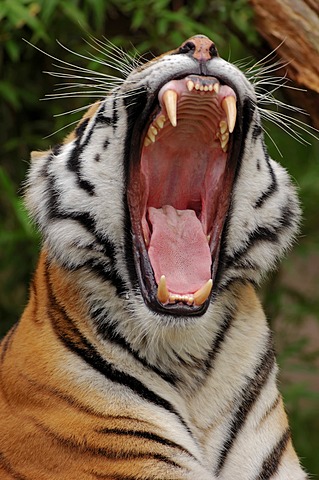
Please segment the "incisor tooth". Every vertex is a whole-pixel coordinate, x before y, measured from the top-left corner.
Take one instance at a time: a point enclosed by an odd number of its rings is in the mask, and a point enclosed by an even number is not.
[[[162,129],[165,123],[166,118],[165,117],[164,115],[160,115],[156,120],[156,125],[160,128],[158,129]]]
[[[189,91],[192,91],[193,90],[195,85],[193,81],[189,80],[190,81],[187,81],[186,85]]]
[[[169,120],[174,128],[177,124],[177,94],[175,91],[171,90],[166,90],[163,95],[163,100]]]
[[[169,294],[166,283],[166,279],[165,275],[162,275],[159,282],[158,286],[157,295],[159,301],[164,304],[165,303],[167,302],[169,298]]]
[[[212,279],[210,279],[206,284],[197,291],[194,294],[194,303],[196,306],[200,306],[201,305],[206,301],[212,289]]]
[[[213,87],[213,91],[214,90],[216,94],[218,94],[220,89],[220,85],[217,83],[215,83]]]
[[[234,129],[236,121],[237,112],[236,105],[236,100],[233,96],[229,96],[224,98],[221,104],[222,107],[226,115],[227,119],[228,129],[230,133],[232,133]]]

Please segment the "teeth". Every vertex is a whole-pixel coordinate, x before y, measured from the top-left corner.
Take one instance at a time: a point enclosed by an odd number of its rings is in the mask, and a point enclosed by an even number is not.
[[[195,85],[193,81],[189,80],[186,84],[187,88],[190,92],[194,89]]]
[[[212,278],[202,287],[194,294],[190,294],[184,295],[170,293],[167,288],[166,279],[165,275],[162,275],[159,282],[158,286],[157,295],[158,300],[163,304],[169,303],[173,304],[177,302],[182,302],[191,305],[199,306],[203,304],[207,299],[211,291],[212,287]]]
[[[219,83],[216,83],[213,85],[213,89],[217,95],[219,92],[220,87]]]
[[[171,90],[166,90],[164,94],[163,95],[163,102],[165,106],[168,117],[173,127],[177,126],[177,117],[176,113],[177,105],[177,94],[175,91]]]
[[[224,134],[228,129],[227,122],[223,120],[222,120],[219,125],[221,134]]]
[[[162,129],[165,123],[166,119],[164,115],[160,115],[156,120],[156,125],[160,128],[158,129]]]
[[[146,136],[144,140],[144,146],[146,147],[155,142],[156,140],[156,136],[163,127],[165,123],[166,119],[164,115],[160,115],[154,122],[155,123],[151,124],[147,132]]]
[[[232,133],[234,129],[236,121],[237,112],[236,107],[236,101],[234,97],[232,96],[227,96],[229,97],[225,97],[221,104],[224,111],[226,115],[228,127],[229,132]]]
[[[169,300],[170,296],[170,295],[168,291],[166,283],[166,279],[165,275],[162,275],[159,282],[158,286],[157,295],[159,301],[164,304],[165,303]]]
[[[207,299],[212,289],[212,279],[209,279],[207,283],[196,292],[194,294],[194,304],[197,306],[199,306],[203,304]]]

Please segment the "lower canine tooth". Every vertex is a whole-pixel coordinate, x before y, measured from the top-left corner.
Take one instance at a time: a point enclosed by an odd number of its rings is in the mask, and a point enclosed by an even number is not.
[[[174,128],[177,124],[177,93],[173,90],[166,90],[163,95],[163,101],[166,109],[167,115],[171,123]]]
[[[210,294],[212,289],[212,279],[210,279],[206,284],[197,291],[194,294],[194,303],[196,306],[200,306],[201,305],[206,301]]]
[[[170,296],[167,288],[166,281],[166,277],[163,275],[162,275],[159,282],[158,287],[157,293],[157,297],[160,302],[164,304],[165,303],[168,301]]]

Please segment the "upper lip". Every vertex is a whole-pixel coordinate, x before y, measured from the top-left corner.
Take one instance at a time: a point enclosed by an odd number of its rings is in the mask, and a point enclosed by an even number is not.
[[[156,310],[186,315],[200,314],[207,308],[212,280],[208,278],[206,284],[199,288],[199,293],[188,291],[177,293],[167,288],[165,274],[161,275],[152,268],[148,254],[148,244],[151,237],[149,230],[152,226],[149,222],[146,210],[151,207],[161,210],[164,205],[172,205],[173,210],[191,208],[201,220],[203,228],[207,235],[213,259],[212,274],[213,279],[216,273],[222,229],[228,208],[231,187],[235,169],[225,168],[223,183],[217,184],[213,187],[219,191],[220,199],[211,200],[213,207],[207,205],[213,195],[210,184],[207,178],[214,175],[213,164],[222,162],[223,152],[233,149],[232,133],[235,127],[236,117],[236,95],[233,89],[219,82],[217,77],[204,77],[196,75],[188,75],[182,79],[167,81],[158,92],[158,106],[148,120],[143,136],[139,132],[141,144],[141,157],[132,162],[131,167],[128,195],[134,239],[135,262],[140,284],[145,301]],[[166,177],[173,175],[173,159],[169,157],[157,143],[167,144],[175,154],[187,138],[187,129],[190,131],[189,140],[191,145],[191,132],[195,131],[193,136],[203,135],[201,142],[207,146],[208,157],[199,178],[204,185],[197,186],[191,183],[189,187],[194,193],[194,206],[183,205],[183,195],[178,193],[180,187],[176,187],[177,192],[174,198],[167,193],[154,194],[157,181],[163,183],[163,192]],[[146,185],[141,178],[141,169],[153,169],[153,156],[157,160],[160,155],[162,165],[156,178],[151,172]],[[190,151],[183,168],[188,169],[191,177],[193,168],[201,169],[196,151]],[[176,142],[169,139],[176,134]],[[224,190],[228,190],[226,200]],[[203,204],[197,207],[195,202]],[[181,134],[183,127],[186,134]],[[199,133],[205,130],[209,133]],[[226,204],[221,208],[220,203]],[[167,302],[178,302],[172,304]]]

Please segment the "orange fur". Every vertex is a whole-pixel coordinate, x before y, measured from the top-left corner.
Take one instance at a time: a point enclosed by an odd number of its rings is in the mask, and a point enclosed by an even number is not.
[[[169,447],[143,437],[143,432],[148,432],[151,424],[153,435],[161,435],[161,428],[143,413],[138,413],[138,408],[122,405],[102,398],[92,385],[80,384],[66,366],[72,364],[73,358],[66,348],[61,346],[52,328],[52,322],[60,328],[64,335],[71,337],[80,344],[81,340],[72,330],[70,324],[78,327],[81,334],[94,341],[94,337],[88,323],[84,304],[79,299],[79,295],[65,272],[55,264],[48,264],[46,253],[42,253],[31,290],[30,301],[16,329],[9,333],[2,343],[1,366],[0,425],[1,433],[0,479],[22,478],[63,480],[68,479],[114,478],[118,475],[129,475],[144,478],[151,472],[156,473],[158,462],[156,458],[163,455],[188,457],[181,447],[173,445]],[[162,465],[162,478],[178,478],[171,467]],[[122,436],[116,433],[117,429],[128,432],[141,432],[139,437],[127,434]],[[68,319],[59,312],[59,304],[64,308]],[[115,432],[107,435],[102,433],[110,430]],[[19,476],[22,471],[24,476]]]

